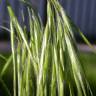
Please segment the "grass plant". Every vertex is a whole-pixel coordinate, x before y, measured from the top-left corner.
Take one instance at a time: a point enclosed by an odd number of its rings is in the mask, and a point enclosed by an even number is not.
[[[48,0],[47,3],[47,22],[45,28],[43,25],[39,17],[39,16],[36,15],[31,7],[28,7],[29,16],[28,14],[30,30],[30,35],[28,38],[28,33],[25,24],[22,28],[20,25],[10,5],[9,4],[8,9],[10,17],[10,27],[12,55],[9,59],[9,63],[11,59],[13,60],[13,86],[14,92],[13,96],[93,96],[89,85],[86,79],[80,64],[78,50],[76,44],[76,42],[74,36],[74,30],[78,30],[75,26],[73,30],[73,24],[70,20],[70,19],[66,14],[64,10],[57,0]],[[5,67],[2,72],[2,76],[4,73]],[[5,64],[7,65],[10,63]]]

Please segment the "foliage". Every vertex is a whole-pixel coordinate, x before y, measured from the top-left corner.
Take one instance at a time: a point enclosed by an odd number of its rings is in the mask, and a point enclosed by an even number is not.
[[[14,71],[13,77],[13,81],[14,95],[12,96],[92,96],[92,93],[89,85],[85,77],[82,69],[80,65],[78,50],[76,46],[75,40],[73,32],[73,24],[70,20],[68,16],[66,14],[64,10],[57,0],[48,0],[47,9],[47,22],[45,27],[43,26],[41,21],[38,15],[37,17],[32,8],[28,7],[29,17],[30,34],[29,38],[27,34],[26,26],[21,27],[10,5],[9,4],[8,9],[10,17],[10,21],[11,41],[12,55],[9,59],[9,61],[11,57],[13,60],[13,73]],[[75,26],[74,28],[77,29]],[[4,70],[2,73],[3,74]]]

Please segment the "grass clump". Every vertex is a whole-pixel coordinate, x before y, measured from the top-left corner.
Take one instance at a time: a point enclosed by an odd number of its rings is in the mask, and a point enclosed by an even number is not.
[[[91,92],[90,88],[81,68],[79,59],[78,55],[78,51],[76,45],[74,37],[72,23],[62,7],[59,3],[58,0],[48,0],[47,3],[47,22],[45,28],[42,24],[39,17],[35,15],[35,14],[32,8],[28,7],[29,17],[28,15],[29,20],[30,30],[30,40],[28,37],[26,27],[21,27],[15,15],[10,6],[8,6],[8,9],[10,17],[10,21],[11,41],[12,54],[13,62],[13,73],[14,71],[13,77],[13,81],[14,95],[12,96],[92,96],[92,92]]]

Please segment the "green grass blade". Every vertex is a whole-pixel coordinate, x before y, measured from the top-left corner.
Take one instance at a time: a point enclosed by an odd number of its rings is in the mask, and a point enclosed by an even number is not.
[[[12,54],[8,59],[7,61],[6,59],[6,62],[0,74],[1,78],[3,76],[11,63],[12,59]]]
[[[8,88],[0,76],[0,81],[2,84],[4,88],[7,93],[8,96],[12,96]]]
[[[16,67],[15,54],[14,41],[14,30],[13,25],[11,20],[10,24],[11,34],[11,45],[12,51],[13,63],[13,84],[14,96],[16,96]]]
[[[7,58],[0,54],[0,58],[6,61],[7,61]]]

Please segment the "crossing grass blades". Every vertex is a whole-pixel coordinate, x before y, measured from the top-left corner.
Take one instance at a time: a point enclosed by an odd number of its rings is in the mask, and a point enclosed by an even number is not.
[[[64,10],[57,0],[48,0],[47,3],[47,22],[45,28],[43,25],[39,17],[39,16],[36,15],[31,7],[28,7],[28,13],[29,11],[28,19],[29,17],[30,36],[30,40],[28,37],[27,33],[28,33],[25,27],[21,27],[10,5],[9,7],[8,5],[8,9],[10,17],[10,24],[11,40],[12,56],[9,58],[12,58],[13,62],[13,86],[14,92],[13,96],[93,96],[89,85],[86,79],[81,66],[79,59],[78,49],[77,48],[74,36],[74,31],[79,31],[76,26],[73,28],[74,25],[70,19],[66,14]]]

